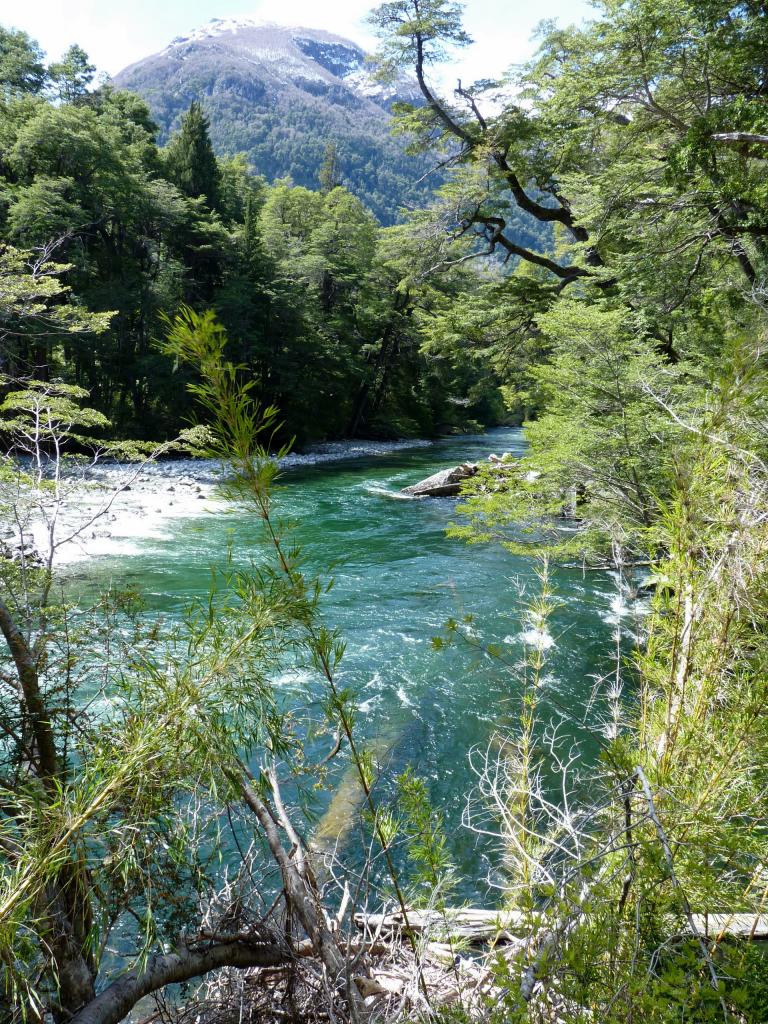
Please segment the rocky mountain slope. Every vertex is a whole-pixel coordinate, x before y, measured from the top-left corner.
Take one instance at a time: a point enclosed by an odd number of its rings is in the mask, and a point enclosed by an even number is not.
[[[389,136],[390,108],[394,99],[418,100],[416,84],[401,80],[394,89],[375,82],[366,66],[364,52],[355,43],[323,30],[287,27],[247,20],[216,19],[189,35],[175,38],[165,49],[123,70],[115,78],[115,85],[145,97],[165,137],[178,125],[193,99],[201,101],[210,120],[212,142],[220,154],[247,153],[257,171],[271,180],[290,174],[295,183],[316,189],[326,143],[337,142],[343,182],[364,200],[385,224],[396,219],[398,205],[421,202],[436,181],[417,183],[430,165],[404,154],[404,142]]]

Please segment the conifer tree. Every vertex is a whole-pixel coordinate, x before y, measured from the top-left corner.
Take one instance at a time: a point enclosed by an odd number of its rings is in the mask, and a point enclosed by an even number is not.
[[[338,187],[342,184],[341,169],[337,142],[331,141],[326,145],[323,159],[319,173],[319,180],[322,193],[327,193]]]
[[[203,196],[210,209],[216,208],[219,196],[220,173],[209,135],[209,123],[199,103],[195,100],[183,120],[179,131],[172,140],[168,148],[167,157],[167,167],[169,175],[176,185],[188,196],[194,198]]]

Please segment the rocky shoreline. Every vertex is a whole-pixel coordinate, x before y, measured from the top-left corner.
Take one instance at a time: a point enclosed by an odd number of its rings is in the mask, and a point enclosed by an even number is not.
[[[224,501],[216,495],[216,488],[222,477],[223,465],[215,460],[174,459],[140,464],[105,461],[69,474],[62,483],[66,496],[61,505],[56,531],[57,541],[56,564],[61,565],[97,557],[138,553],[147,540],[166,540],[173,536],[169,526],[173,520],[193,518],[224,507]],[[281,461],[281,467],[289,469],[431,446],[435,443],[426,439],[389,442],[334,442],[318,445],[304,453],[291,453]],[[8,558],[36,561],[48,550],[48,527],[42,514],[33,517],[32,522],[21,531],[10,527],[0,534],[0,554]],[[481,463],[466,462],[443,470],[399,492],[404,498],[453,497],[460,493],[462,482],[478,473]],[[506,452],[502,455],[490,454],[488,463],[499,468],[515,460],[512,454]]]
[[[185,459],[185,464],[175,463],[148,464],[141,466],[117,463],[98,465],[81,476],[66,478],[62,486],[65,494],[56,525],[57,548],[55,562],[60,565],[104,555],[129,553],[140,550],[141,542],[150,539],[162,539],[169,536],[167,525],[171,520],[198,516],[218,502],[213,495],[219,474],[201,460],[192,471]],[[22,540],[16,530],[15,536],[3,538],[7,547],[24,548],[25,552],[45,553],[49,544],[46,516],[50,517],[52,506],[49,500],[46,513],[34,517]]]
[[[216,487],[222,478],[223,468],[218,460],[174,459],[140,464],[104,461],[76,474],[72,471],[63,484],[66,494],[56,532],[61,543],[56,552],[56,563],[62,565],[107,555],[138,553],[146,539],[162,540],[171,537],[169,526],[172,520],[198,517],[203,513],[223,508],[225,503],[215,495]],[[291,453],[281,461],[281,467],[288,469],[430,446],[435,443],[426,439],[387,442],[331,442],[317,445],[305,453]],[[48,532],[43,516],[36,516],[23,533],[13,528],[0,537],[0,551],[7,557],[37,561],[48,548]]]

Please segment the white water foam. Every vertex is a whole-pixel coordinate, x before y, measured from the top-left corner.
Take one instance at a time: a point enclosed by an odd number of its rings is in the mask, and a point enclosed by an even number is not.
[[[543,629],[531,628],[521,632],[516,639],[526,645],[537,649],[546,650],[554,646],[555,641],[549,632]]]
[[[373,485],[366,485],[365,490],[369,493],[374,494],[391,499],[405,501],[417,501],[422,500],[418,496],[406,494],[397,491],[393,491],[381,486]]]
[[[543,651],[551,648],[555,645],[555,641],[545,624],[537,614],[527,612],[524,621],[525,628],[515,635],[506,636],[503,641],[508,644],[521,643],[527,647]]]
[[[650,601],[648,597],[640,592],[638,588],[647,583],[650,577],[646,576],[642,579],[638,580],[635,586],[628,585],[617,573],[609,573],[615,579],[617,588],[610,596],[609,609],[601,614],[602,619],[606,624],[616,626],[625,630],[634,636],[629,624],[639,622],[646,618],[650,611]]]
[[[77,532],[76,537],[60,545],[56,554],[56,564],[68,564],[95,557],[131,555],[147,552],[149,542],[165,542],[173,537],[172,520],[193,519],[226,506],[214,497],[215,486],[223,480],[224,466],[217,460],[180,459],[142,465],[104,462],[90,468],[82,484],[76,484],[57,529],[58,542]],[[287,469],[358,458],[384,455],[403,450],[429,447],[435,443],[428,440],[405,440],[388,442],[334,442],[317,445],[302,453],[291,453],[279,462]],[[47,530],[43,521],[37,521],[25,531],[25,536],[38,552],[46,552],[48,543]]]
[[[305,686],[317,678],[314,673],[305,669],[294,668],[286,671],[271,679],[271,683],[276,686]]]
[[[381,695],[376,695],[368,699],[357,704],[357,710],[364,714],[368,714],[374,708],[381,703]]]
[[[396,692],[396,695],[400,701],[401,705],[405,707],[411,708],[415,706],[412,700],[408,696],[404,688],[401,683]]]

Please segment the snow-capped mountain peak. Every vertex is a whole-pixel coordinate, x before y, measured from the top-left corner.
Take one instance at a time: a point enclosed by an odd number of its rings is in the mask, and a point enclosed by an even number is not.
[[[163,53],[175,46],[212,39],[225,34],[234,33],[246,29],[269,27],[274,23],[259,19],[226,17],[228,18],[213,18],[205,24],[196,28],[185,35],[175,37]]]
[[[288,175],[297,183],[315,186],[325,147],[332,141],[338,147],[342,180],[363,196],[384,221],[395,215],[403,190],[395,194],[391,179],[422,176],[424,169],[402,154],[404,143],[390,139],[389,129],[392,103],[397,99],[418,101],[417,83],[404,78],[393,86],[380,84],[373,76],[363,48],[356,42],[323,29],[281,25],[253,18],[216,18],[191,32],[175,38],[162,50],[115,75],[115,84],[145,97],[165,139],[177,128],[193,100],[200,102],[209,120],[211,140],[219,153],[248,153],[254,168],[271,179]]]
[[[395,97],[413,91],[408,83],[399,83],[395,89],[376,82],[367,66],[365,52],[357,43],[321,29],[280,25],[263,19],[226,17],[214,19],[184,35],[177,36],[158,54],[148,60],[168,59],[187,61],[212,50],[221,55],[222,61],[238,60],[269,68],[269,74],[286,80],[312,82],[343,83],[344,87],[362,100],[387,106]],[[118,79],[133,69],[126,69]]]

